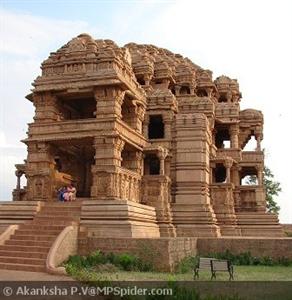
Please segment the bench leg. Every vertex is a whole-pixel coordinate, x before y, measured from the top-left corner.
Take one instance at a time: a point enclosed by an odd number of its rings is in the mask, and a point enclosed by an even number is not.
[[[211,280],[216,279],[216,272],[212,271],[212,273]]]
[[[197,279],[199,279],[199,270],[196,268],[194,271],[194,280]]]
[[[229,278],[230,282],[232,280],[234,280],[233,273],[234,272],[229,272]]]
[[[229,270],[229,277],[230,275],[229,280],[234,280],[233,273],[233,266],[231,266]]]

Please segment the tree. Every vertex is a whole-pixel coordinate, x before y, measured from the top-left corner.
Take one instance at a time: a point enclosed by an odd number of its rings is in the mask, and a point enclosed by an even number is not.
[[[275,197],[279,195],[279,194],[282,190],[279,182],[275,181],[273,172],[266,166],[264,167],[263,178],[263,184],[265,188],[266,199],[267,203],[267,211],[274,213],[278,215],[280,210],[280,208],[276,201]],[[257,180],[256,176],[250,176],[247,181],[247,184],[257,184]]]
[[[282,190],[279,182],[275,181],[274,179],[274,175],[271,170],[267,167],[265,165],[264,170],[263,183],[265,187],[267,206],[267,210],[278,215],[281,208],[277,205],[275,197],[279,195],[279,194]]]

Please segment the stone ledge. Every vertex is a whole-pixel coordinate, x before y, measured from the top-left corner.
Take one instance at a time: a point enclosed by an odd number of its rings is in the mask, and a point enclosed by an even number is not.
[[[260,257],[267,256],[274,258],[279,258],[284,257],[292,259],[292,238],[282,238],[260,237],[223,237],[219,238],[198,238],[197,244],[198,250],[198,255],[206,255],[212,253],[221,253],[227,250],[234,254],[238,254],[244,252],[250,251],[251,255]]]

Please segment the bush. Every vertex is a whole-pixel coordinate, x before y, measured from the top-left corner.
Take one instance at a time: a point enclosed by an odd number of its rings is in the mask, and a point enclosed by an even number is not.
[[[199,257],[197,256],[188,256],[181,260],[179,264],[176,266],[175,271],[178,273],[187,273],[193,271],[195,266],[197,265]]]
[[[138,264],[137,263],[138,258],[135,256],[125,253],[123,254],[117,255],[115,259],[114,260],[114,264],[121,267],[121,269],[128,271],[134,270],[136,269]]]
[[[105,254],[100,251],[96,251],[87,256],[81,256],[77,255],[71,256],[69,258],[65,264],[66,271],[68,274],[72,274],[81,269],[88,269],[93,268],[96,270],[102,270],[99,266],[104,265],[110,265],[114,266],[118,269],[128,271],[141,271],[145,272],[153,270],[153,266],[149,263],[143,261],[139,258],[137,256],[125,253],[119,254],[112,254],[114,253]]]

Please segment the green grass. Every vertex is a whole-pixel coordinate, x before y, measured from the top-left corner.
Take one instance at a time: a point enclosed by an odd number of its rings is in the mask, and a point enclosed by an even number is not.
[[[182,274],[180,273],[170,273],[148,272],[136,272],[132,271],[130,272],[118,270],[113,272],[104,272],[100,273],[89,269],[81,269],[72,276],[81,281],[96,281],[103,280],[116,281],[114,280],[123,281],[189,281],[193,280],[193,274],[190,272]],[[278,266],[234,266],[234,277],[235,281],[292,281],[292,267]],[[228,273],[222,272],[217,274],[217,281],[223,281],[229,279]],[[200,280],[210,280],[210,272],[204,271],[200,271]]]

